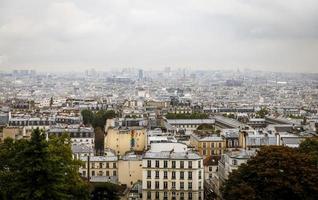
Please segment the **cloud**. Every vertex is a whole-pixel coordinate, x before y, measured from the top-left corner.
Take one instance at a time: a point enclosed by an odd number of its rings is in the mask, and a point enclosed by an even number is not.
[[[93,1],[81,0],[72,1],[60,0],[1,0],[0,5],[0,55],[5,55],[0,63],[0,69],[27,67],[44,70],[54,69],[63,70],[83,69],[93,67],[104,70],[106,66],[131,66],[147,68],[168,66],[213,69],[219,68],[234,69],[241,67],[269,70],[317,72],[315,53],[318,49],[318,2],[314,0],[222,0],[171,0],[167,1],[143,0],[97,0]]]

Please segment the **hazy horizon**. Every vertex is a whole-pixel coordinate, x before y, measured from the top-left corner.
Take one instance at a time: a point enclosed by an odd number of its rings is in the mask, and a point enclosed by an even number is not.
[[[160,70],[165,67],[210,70],[243,70],[247,68],[254,70],[283,72],[317,73],[318,31],[318,1],[312,0],[283,0],[279,1],[271,0],[226,0],[222,1],[212,0],[177,0],[163,1],[141,0],[112,0],[108,1],[98,0],[93,2],[82,0],[73,1],[59,0],[55,1],[31,0],[1,0],[0,5],[0,71],[18,69],[34,69],[38,71],[83,71],[92,68],[105,71],[121,68],[135,68]]]

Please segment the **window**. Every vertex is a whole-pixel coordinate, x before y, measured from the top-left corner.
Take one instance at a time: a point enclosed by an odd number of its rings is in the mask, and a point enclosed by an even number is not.
[[[117,176],[117,172],[115,171],[113,171],[113,176]]]
[[[147,172],[147,178],[151,178],[151,171],[149,169]]]
[[[192,172],[188,172],[188,179],[191,180],[192,180]]]
[[[203,189],[202,188],[201,183],[200,181],[198,185],[199,186],[199,190]]]
[[[211,144],[211,148],[214,148],[214,143],[212,142]]]
[[[184,168],[184,161],[180,161],[180,168]]]
[[[180,173],[180,179],[183,180],[184,178],[184,172],[182,170]]]
[[[184,182],[180,182],[180,189],[183,190],[184,188]]]
[[[158,179],[159,179],[159,171],[156,171],[155,174],[155,178]]]
[[[83,171],[82,174],[82,176],[86,176],[86,171]]]
[[[113,168],[116,168],[116,163],[113,163]]]
[[[222,143],[219,143],[219,148],[223,147],[222,146]]]
[[[164,200],[167,200],[168,198],[168,193],[166,192],[164,192]]]
[[[99,164],[99,168],[103,168],[103,163],[100,162]]]
[[[184,192],[180,192],[180,200],[184,200]]]
[[[207,143],[203,142],[203,148],[206,148],[206,144]]]
[[[92,176],[95,176],[95,171],[92,171]]]
[[[172,168],[176,168],[176,161],[172,161]]]
[[[155,162],[155,167],[158,168],[159,168],[159,161],[157,159]]]
[[[151,192],[149,190],[147,193],[147,199],[151,199]]]
[[[164,189],[167,189],[168,187],[168,182],[166,181],[163,182]]]
[[[198,161],[198,167],[201,168],[201,161]]]
[[[159,189],[159,181],[155,181],[155,188],[158,189]]]
[[[159,199],[159,192],[156,192],[155,194],[155,198],[158,199]]]
[[[164,171],[164,179],[167,179],[168,177],[168,172],[166,171]]]
[[[172,179],[176,179],[176,172],[174,170],[172,173]]]
[[[176,182],[172,182],[172,189],[175,189],[176,187]]]
[[[164,168],[168,168],[168,161],[165,160],[164,163]]]
[[[188,168],[191,169],[192,167],[192,161],[189,161],[188,164]]]
[[[204,150],[206,149],[202,150],[202,154],[205,155],[206,155],[206,150]]]
[[[199,171],[199,179],[201,179],[201,171]]]
[[[237,165],[237,160],[233,159],[232,162],[233,165]]]
[[[151,189],[151,181],[147,181],[147,189]]]
[[[150,168],[151,168],[151,160],[148,160],[147,163],[147,167]]]
[[[212,166],[209,166],[209,170],[211,173],[212,169]]]
[[[192,190],[192,182],[189,182],[188,185],[188,189],[191,190]]]
[[[107,162],[106,164],[106,168],[109,168],[109,163]]]
[[[106,176],[109,176],[109,171],[106,171]]]

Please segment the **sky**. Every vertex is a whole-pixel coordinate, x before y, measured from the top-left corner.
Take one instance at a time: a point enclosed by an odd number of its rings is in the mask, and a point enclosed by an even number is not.
[[[233,70],[245,68],[270,71],[305,72],[318,72],[318,0],[313,0],[0,0],[0,70],[21,69],[33,69],[41,71],[74,71],[92,68],[100,70],[128,67],[148,69],[160,69],[166,67],[177,68],[184,67],[194,69],[208,69],[213,70],[220,69]]]

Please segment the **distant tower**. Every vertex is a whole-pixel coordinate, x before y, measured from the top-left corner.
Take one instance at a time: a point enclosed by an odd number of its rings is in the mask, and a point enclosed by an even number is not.
[[[143,70],[141,69],[139,69],[138,74],[138,80],[143,80],[144,76],[143,78]]]

